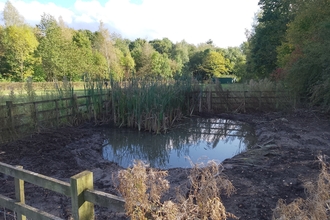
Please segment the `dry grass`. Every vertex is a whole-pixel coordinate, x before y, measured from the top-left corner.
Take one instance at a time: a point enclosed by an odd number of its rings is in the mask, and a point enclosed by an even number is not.
[[[195,164],[191,171],[189,176],[190,184],[190,189],[188,193],[178,193],[177,202],[167,201],[161,203],[161,197],[169,188],[169,182],[165,179],[167,175],[167,171],[156,171],[147,167],[147,165],[140,161],[136,161],[133,167],[119,172],[119,189],[126,202],[126,212],[133,220],[138,219],[160,219],[164,220],[185,219],[212,219],[221,220],[229,217],[236,218],[233,214],[226,212],[225,208],[221,201],[220,194],[223,191],[227,196],[234,192],[234,188],[230,181],[225,178],[221,173],[220,166],[213,161],[208,162],[205,167],[201,164]]]
[[[273,215],[273,220],[289,220],[293,219],[306,220],[323,220],[330,219],[329,211],[330,207],[330,175],[328,172],[329,167],[327,165],[325,161],[325,157],[318,156],[321,166],[321,172],[318,179],[315,183],[311,182],[305,183],[305,186],[307,197],[306,199],[299,198],[287,205],[285,203],[282,199],[278,201],[277,207],[275,209]]]

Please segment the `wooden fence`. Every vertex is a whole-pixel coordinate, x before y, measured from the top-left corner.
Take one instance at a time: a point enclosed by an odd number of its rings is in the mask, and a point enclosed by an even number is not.
[[[270,91],[202,91],[198,92],[192,92],[190,99],[196,111],[201,112],[210,112],[214,113],[233,112],[263,111],[285,110],[290,109],[296,106],[296,101],[295,97],[288,92]]]
[[[16,199],[13,199],[0,195],[0,206],[11,210],[17,213],[17,220],[25,220],[27,216],[30,219],[49,220],[53,219],[58,220],[62,219],[48,213],[25,204],[24,181],[28,182],[47,189],[64,195],[70,197],[71,197],[72,211],[72,217],[76,220],[89,220],[94,219],[94,205],[98,205],[103,207],[107,207],[113,211],[119,212],[123,212],[124,210],[125,201],[120,197],[99,191],[93,189],[93,173],[89,171],[82,172],[70,178],[70,183],[62,181],[33,172],[25,170],[20,166],[16,166],[16,167],[0,162],[0,172],[15,178],[15,195]]]
[[[72,97],[22,103],[14,103],[11,101],[7,101],[5,105],[0,105],[0,130],[0,143],[9,141],[14,139],[21,135],[27,134],[33,132],[37,132],[44,128],[58,127],[62,125],[75,125],[86,120],[96,120],[101,117],[105,118],[106,116],[110,114],[110,108],[109,95],[104,94],[100,95],[86,96],[76,96],[75,93]]]
[[[101,94],[103,95],[83,96],[78,96],[74,95],[69,98],[56,99],[23,103],[14,103],[8,100],[5,105],[0,105],[0,133],[0,143],[10,141],[22,135],[38,131],[44,128],[57,127],[63,125],[75,125],[88,120],[96,120],[98,119],[107,120],[111,118],[112,110],[116,100],[111,100],[111,94]],[[269,111],[291,109],[296,105],[295,97],[288,92],[268,91],[259,91],[255,92],[241,91],[200,91],[196,92],[191,92],[188,96],[189,102],[186,100],[187,107],[189,108],[189,113],[198,112],[209,112],[213,113],[234,112],[263,111]]]

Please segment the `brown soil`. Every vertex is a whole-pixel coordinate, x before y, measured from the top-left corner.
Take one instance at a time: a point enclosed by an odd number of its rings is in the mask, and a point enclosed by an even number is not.
[[[226,118],[248,122],[255,128],[258,140],[252,149],[223,162],[224,173],[232,182],[236,189],[236,193],[229,198],[222,196],[223,201],[227,210],[242,219],[271,219],[273,210],[279,198],[285,199],[288,203],[299,197],[305,198],[303,183],[307,181],[316,180],[320,167],[317,161],[317,155],[330,155],[330,124],[327,116],[313,111],[298,110],[290,113],[246,114],[227,114],[217,115],[217,117]],[[121,168],[117,164],[106,161],[100,156],[103,141],[101,131],[105,127],[85,125],[77,128],[64,128],[57,130],[50,130],[7,144],[0,146],[0,161],[13,165],[22,165],[25,169],[69,182],[69,177],[88,169],[94,173],[94,184],[96,189],[117,195],[119,194],[114,185],[113,177]],[[69,219],[71,215],[71,206],[69,198],[35,186],[25,183],[26,203],[33,206],[65,219]],[[187,181],[188,169],[177,169],[170,169],[168,179],[171,184],[171,191],[165,196],[168,200],[175,198],[175,187],[185,185]],[[14,198],[14,186],[13,179],[4,175],[0,174],[0,194]],[[105,208],[96,207],[96,219],[126,219],[125,214],[112,212]],[[6,212],[6,218],[11,219],[11,211],[0,208],[0,219],[4,219],[4,212]]]

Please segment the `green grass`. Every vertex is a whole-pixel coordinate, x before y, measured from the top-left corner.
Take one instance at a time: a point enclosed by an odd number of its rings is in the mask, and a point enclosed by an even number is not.
[[[23,83],[10,83],[0,82],[0,105],[6,104],[6,101],[12,101],[16,103],[22,103],[32,101],[37,101],[51,99],[60,97],[62,95],[60,91],[64,91],[69,88],[65,88],[65,82],[49,82],[31,83],[27,82]],[[84,82],[79,82],[77,83],[71,83],[74,89],[74,93],[78,95],[84,95]],[[30,92],[34,93],[34,97],[29,96]],[[31,85],[28,88],[29,83]]]

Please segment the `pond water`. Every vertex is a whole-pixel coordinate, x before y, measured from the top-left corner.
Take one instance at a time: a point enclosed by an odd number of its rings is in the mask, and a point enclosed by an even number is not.
[[[168,169],[177,167],[186,168],[192,167],[190,162],[206,162],[209,160],[215,160],[219,162],[232,157],[246,150],[255,143],[255,133],[251,126],[245,123],[225,119],[207,118],[188,118],[172,129],[168,133],[155,135],[147,132],[139,132],[135,130],[123,128],[119,129],[111,129],[104,132],[104,144],[102,150],[103,158],[115,162],[124,167],[128,167],[132,165],[134,160],[138,159],[149,163],[151,167]]]

